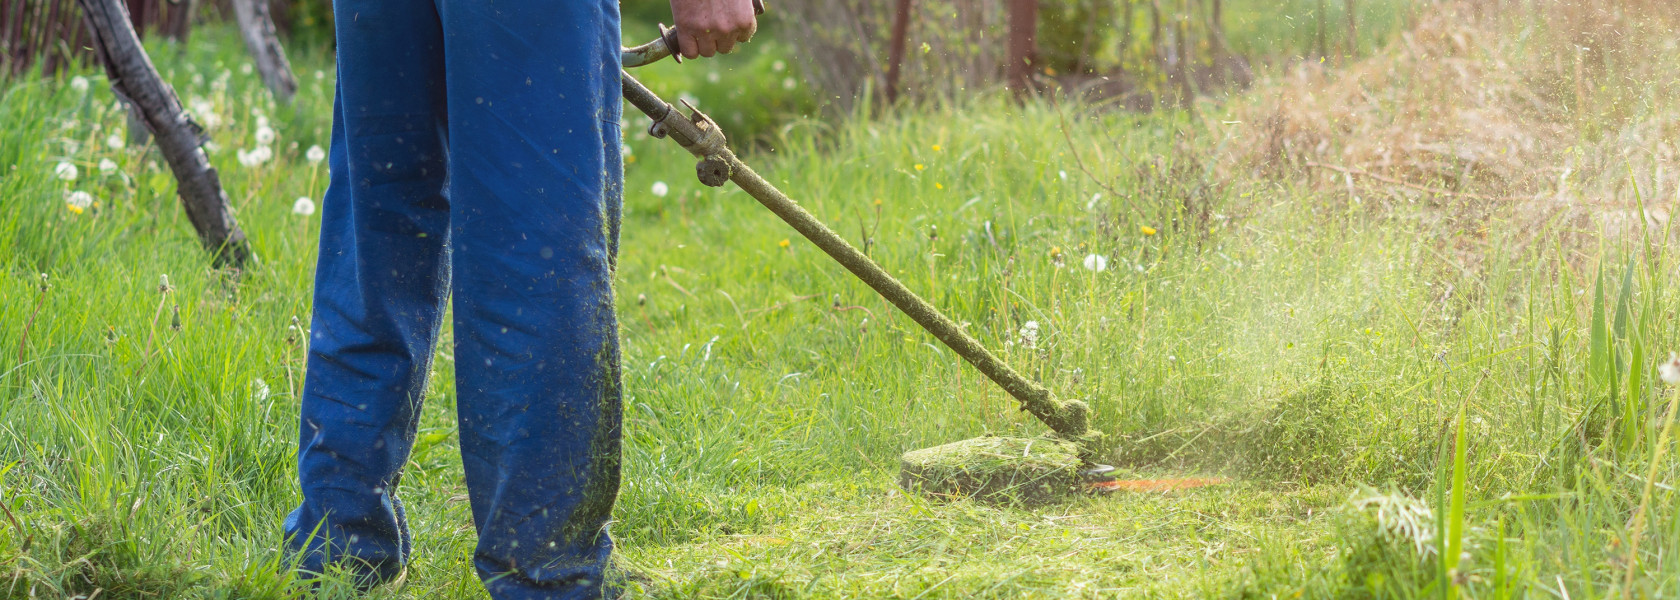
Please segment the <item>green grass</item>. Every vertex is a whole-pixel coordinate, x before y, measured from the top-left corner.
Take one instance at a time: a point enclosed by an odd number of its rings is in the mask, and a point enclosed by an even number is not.
[[[1233,482],[1191,492],[1087,498],[1036,510],[930,501],[895,488],[900,453],[988,433],[1031,437],[1044,431],[1001,393],[742,193],[692,181],[692,159],[667,142],[632,133],[618,293],[626,374],[625,483],[613,524],[623,566],[646,577],[641,589],[660,598],[1556,597],[1619,597],[1631,521],[1658,441],[1660,385],[1649,365],[1676,345],[1675,250],[1660,242],[1609,239],[1569,246],[1564,223],[1519,232],[1497,216],[1477,225],[1440,217],[1440,206],[1357,204],[1292,179],[1216,178],[1212,155],[1230,143],[1185,113],[1073,115],[1069,135],[1096,180],[1084,176],[1050,108],[987,97],[839,124],[795,120],[749,161],[1028,375],[1095,408],[1095,424],[1112,436],[1112,459],[1134,476],[1220,474]],[[279,521],[297,500],[293,462],[304,349],[291,319],[306,320],[318,218],[292,215],[293,198],[319,195],[326,175],[302,156],[325,137],[332,79],[324,55],[297,56],[304,87],[295,110],[272,106],[227,31],[210,30],[186,51],[156,47],[154,58],[182,93],[218,107],[212,155],[262,263],[236,279],[210,271],[154,154],[104,145],[124,122],[98,77],[85,98],[63,79],[14,83],[0,102],[0,504],[0,597],[100,597],[286,598],[302,593],[278,571]],[[404,586],[376,591],[379,598],[482,598],[468,561],[473,541],[456,448],[452,360],[440,352],[404,490],[419,553]],[[1651,598],[1676,593],[1680,536],[1672,458],[1658,465],[1634,587]],[[251,169],[234,160],[254,131],[259,108],[279,132],[275,160]],[[68,190],[92,191],[100,203],[81,215],[65,208]],[[1468,260],[1456,243],[1470,225],[1487,227]],[[61,159],[81,166],[74,183],[53,178]],[[655,90],[674,96],[683,80],[648,77]],[[1101,273],[1082,266],[1090,253],[1106,258]],[[100,174],[100,159],[116,161],[120,174]]]

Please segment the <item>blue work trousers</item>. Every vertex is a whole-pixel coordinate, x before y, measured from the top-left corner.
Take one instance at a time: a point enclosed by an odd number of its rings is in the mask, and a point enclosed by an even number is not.
[[[289,549],[307,573],[334,563],[363,573],[371,583],[392,578],[413,554],[398,485],[411,450],[446,299],[452,301],[458,433],[473,521],[479,537],[472,561],[496,600],[599,597],[612,545],[606,527],[619,484],[621,380],[612,284],[621,200],[619,14],[616,0],[335,0],[338,81],[301,418],[298,464],[303,503],[284,522]]]

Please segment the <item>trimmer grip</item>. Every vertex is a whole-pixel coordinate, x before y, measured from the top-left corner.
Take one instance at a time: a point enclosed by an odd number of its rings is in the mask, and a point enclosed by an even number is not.
[[[669,51],[669,54],[675,62],[681,63],[683,59],[681,53],[676,27],[667,27],[662,23],[659,24],[660,36]],[[766,7],[763,0],[752,0],[755,16],[762,15],[766,12]]]

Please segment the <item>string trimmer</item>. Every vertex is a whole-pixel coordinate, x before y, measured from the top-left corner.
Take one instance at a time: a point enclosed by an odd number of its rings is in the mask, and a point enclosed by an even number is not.
[[[716,187],[732,181],[1015,398],[1023,409],[1050,427],[1052,436],[1028,439],[988,436],[905,453],[899,482],[905,487],[940,496],[968,496],[986,500],[1013,500],[1033,502],[1055,499],[1080,488],[1102,490],[1113,468],[1093,462],[1103,434],[1090,426],[1090,407],[1081,401],[1057,399],[1047,388],[1027,379],[991,353],[976,339],[746,165],[729,149],[724,133],[711,118],[687,103],[688,115],[657,96],[626,71],[621,71],[623,96],[652,121],[649,132],[655,138],[671,138],[699,159],[695,172],[704,185]],[[678,62],[676,30],[660,25],[661,38],[622,51],[623,66],[630,68],[646,65],[670,56]],[[755,11],[763,13],[762,0],[754,0]]]

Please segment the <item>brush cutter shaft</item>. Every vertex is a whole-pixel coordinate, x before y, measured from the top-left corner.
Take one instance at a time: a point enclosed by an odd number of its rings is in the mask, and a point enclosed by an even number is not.
[[[625,98],[654,120],[654,134],[661,137],[667,133],[702,160],[702,165],[720,162],[728,166],[728,178],[868,285],[1019,401],[1021,405],[1062,437],[1074,441],[1087,451],[1101,434],[1089,428],[1088,406],[1078,401],[1059,401],[1045,388],[1025,378],[991,353],[978,341],[932,305],[917,295],[882,268],[736,157],[723,141],[715,123],[696,110],[692,116],[685,116],[655,95],[627,73],[621,73]]]

